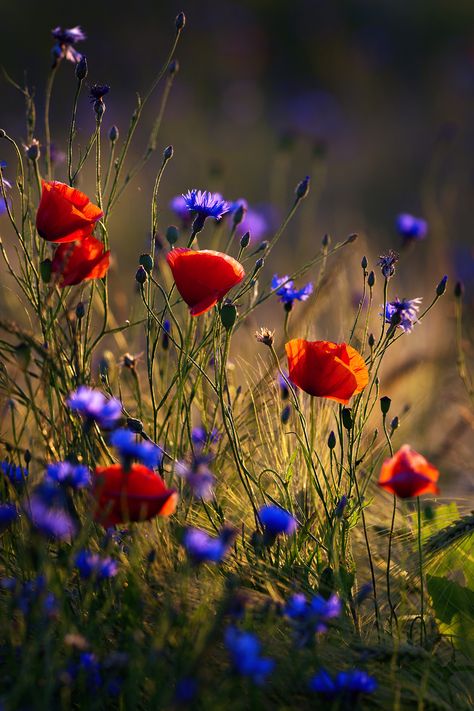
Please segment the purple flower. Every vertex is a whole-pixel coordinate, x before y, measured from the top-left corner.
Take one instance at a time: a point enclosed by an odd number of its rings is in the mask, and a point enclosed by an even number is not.
[[[63,29],[58,26],[52,30],[52,35],[56,42],[52,49],[53,61],[53,68],[59,60],[63,58],[74,63],[80,62],[82,55],[72,46],[75,44],[86,39],[86,36],[79,25],[68,29]]]
[[[266,531],[272,536],[276,536],[280,534],[290,535],[296,531],[298,525],[296,519],[286,510],[275,505],[264,505],[259,511],[259,516],[261,523]]]
[[[310,681],[310,689],[330,699],[342,698],[353,704],[361,694],[372,694],[377,688],[377,680],[365,672],[357,669],[346,672],[340,672],[333,678],[325,669],[321,669]]]
[[[98,580],[104,580],[115,576],[118,571],[118,564],[110,557],[102,557],[98,554],[87,550],[82,550],[77,555],[75,559],[75,566],[78,568],[80,576],[84,579],[94,578]]]
[[[64,486],[68,486],[74,489],[84,488],[90,486],[92,482],[92,474],[88,467],[84,465],[76,465],[68,461],[64,461],[47,465],[45,478]]]
[[[242,198],[230,204],[229,212],[232,216],[242,205],[245,209],[243,218],[236,228],[236,233],[237,237],[241,237],[248,231],[252,241],[261,241],[268,233],[270,228],[268,218],[261,212],[248,206],[247,201]]]
[[[208,191],[204,191],[193,189],[182,195],[186,206],[189,211],[196,213],[204,218],[211,217],[217,220],[230,210],[230,205],[225,201],[220,193],[212,193]]]
[[[192,215],[187,205],[184,195],[177,195],[170,201],[169,205],[171,209],[177,216],[182,222],[184,226],[189,226],[192,222]]]
[[[118,451],[124,465],[125,469],[129,468],[131,460],[137,460],[152,470],[161,466],[163,458],[163,450],[155,444],[146,441],[138,442],[134,433],[127,429],[118,429],[113,432],[110,437],[110,442]]]
[[[76,532],[76,525],[68,511],[57,502],[51,499],[46,488],[41,484],[31,496],[25,507],[26,512],[32,524],[40,533],[49,538],[53,538],[59,540],[70,540]]]
[[[221,561],[228,551],[235,537],[235,529],[227,528],[222,529],[220,535],[216,538],[210,536],[204,531],[194,528],[188,528],[184,534],[183,545],[190,559],[195,563],[200,563],[204,562],[217,563]]]
[[[418,322],[418,313],[422,299],[421,297],[409,300],[405,298],[401,300],[397,298],[393,301],[386,304],[385,313],[385,322],[388,323],[394,324],[402,329],[406,333],[412,331],[414,324]]]
[[[90,87],[89,97],[92,103],[94,103],[97,101],[102,101],[103,97],[110,91],[110,87],[107,85],[95,84]]]
[[[289,598],[283,610],[283,614],[293,621],[298,641],[303,644],[315,633],[325,633],[328,629],[328,622],[341,614],[342,608],[342,603],[339,597],[335,593],[327,599],[318,594],[315,595],[308,600],[304,594],[300,593],[296,593]]]
[[[381,267],[381,271],[384,278],[388,279],[395,274],[395,265],[398,261],[399,257],[398,253],[390,249],[389,252],[383,255],[380,255],[377,265]]]
[[[255,684],[262,685],[265,683],[267,676],[274,670],[275,662],[272,658],[261,657],[261,643],[255,634],[239,630],[232,626],[227,628],[224,639],[225,645],[230,655],[232,664],[235,672],[243,676],[250,677]]]
[[[0,533],[7,529],[19,516],[18,511],[15,505],[11,503],[4,503],[0,505]]]
[[[213,487],[215,483],[215,478],[208,466],[212,458],[210,455],[204,455],[198,454],[192,457],[191,464],[183,461],[177,463],[175,469],[176,474],[181,477],[186,481],[195,497],[200,498],[207,501],[213,498]]]
[[[5,199],[1,190],[0,191],[0,216],[7,212],[7,205]],[[6,193],[8,189],[11,190],[12,186],[10,182],[2,175],[3,183]],[[0,161],[0,167],[2,168],[6,167],[6,163],[4,161]],[[10,200],[8,197],[8,202],[10,205]]]
[[[217,429],[213,428],[209,433],[201,424],[201,426],[193,428],[191,435],[191,439],[193,443],[196,447],[200,449],[204,447],[208,444],[214,444],[220,439],[220,435]]]
[[[396,225],[397,230],[405,242],[422,240],[426,237],[428,230],[428,224],[426,220],[419,218],[407,213],[402,213],[397,216]]]
[[[279,277],[275,274],[272,279],[271,286],[272,291],[276,290],[276,294],[280,297],[280,301],[284,304],[287,310],[291,310],[294,300],[306,301],[313,292],[313,284],[309,283],[300,289],[294,289],[294,282],[287,276]]]
[[[23,485],[28,476],[28,470],[20,466],[17,466],[12,463],[5,460],[5,461],[0,462],[0,470],[9,480],[14,486],[19,486]]]
[[[104,394],[100,391],[83,385],[70,394],[66,402],[69,408],[81,415],[86,422],[86,424],[90,424],[95,421],[101,427],[105,429],[111,429],[116,425],[122,414],[122,406],[120,401],[115,398],[106,398]]]

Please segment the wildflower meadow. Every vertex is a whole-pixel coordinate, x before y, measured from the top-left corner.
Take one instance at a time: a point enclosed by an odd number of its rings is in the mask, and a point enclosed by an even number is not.
[[[321,155],[302,153],[293,167],[299,179],[281,182],[280,202],[258,203],[242,179],[239,193],[229,190],[217,169],[200,183],[193,158],[175,149],[167,102],[180,81],[179,49],[193,29],[192,16],[179,12],[167,23],[168,46],[158,45],[143,77],[123,76],[122,88],[136,104],[126,122],[108,121],[115,86],[94,81],[103,74],[86,52],[94,25],[58,26],[41,38],[45,76],[35,88],[3,58],[2,95],[25,107],[25,121],[0,112],[0,623],[0,710],[103,709],[470,709],[474,707],[474,518],[469,490],[454,489],[446,451],[460,426],[442,418],[448,399],[440,378],[424,379],[429,362],[400,366],[415,344],[427,342],[441,322],[452,355],[438,366],[449,373],[462,410],[462,432],[473,430],[474,401],[469,302],[463,282],[446,262],[406,280],[416,254],[432,240],[432,216],[409,205],[391,217],[391,243],[383,249],[357,230],[331,236],[322,224],[305,232],[303,215],[320,197]],[[55,102],[67,103],[69,120],[59,128]],[[128,219],[147,221],[145,231],[131,232]],[[196,130],[192,118],[180,117],[189,133]],[[205,56],[196,54],[200,72],[206,73]],[[121,243],[133,257],[118,258]],[[416,381],[409,369],[421,367]]]

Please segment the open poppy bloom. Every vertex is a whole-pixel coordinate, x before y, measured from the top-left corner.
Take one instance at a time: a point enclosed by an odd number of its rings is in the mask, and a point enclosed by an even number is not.
[[[440,472],[422,456],[408,445],[404,445],[394,456],[385,460],[381,469],[378,485],[401,498],[408,498],[418,496],[424,493],[439,493],[437,482]]]
[[[362,392],[369,380],[368,371],[363,358],[355,349],[344,343],[339,344],[327,341],[307,341],[303,339],[291,339],[285,346],[288,361],[289,379],[297,386],[309,394],[334,400],[342,404],[347,404],[354,393]]]
[[[97,506],[95,513],[95,520],[99,521],[106,528],[114,525],[131,521],[142,521],[151,519],[158,515],[170,516],[175,510],[179,494],[173,489],[167,489],[161,477],[156,474],[142,464],[134,463],[127,471],[119,464],[103,467],[96,467],[93,494],[96,500]]]
[[[42,194],[36,217],[36,225],[38,233],[44,239],[54,242],[71,242],[91,235],[96,222],[103,216],[102,210],[91,202],[84,193],[65,184],[57,181],[42,181]]]
[[[105,251],[103,243],[90,235],[79,242],[62,244],[56,249],[51,266],[52,272],[59,275],[59,283],[60,287],[75,285],[91,279],[102,278],[108,272],[110,251]]]
[[[186,248],[175,248],[167,254],[167,261],[173,274],[178,291],[190,308],[191,316],[198,316],[209,310],[221,299],[225,296],[230,289],[242,281],[245,275],[244,269],[238,261],[226,254],[211,250],[194,250]]]

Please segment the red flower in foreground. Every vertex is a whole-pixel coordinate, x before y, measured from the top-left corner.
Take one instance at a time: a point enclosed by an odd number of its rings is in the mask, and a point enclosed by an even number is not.
[[[57,248],[52,261],[52,272],[59,275],[59,283],[60,287],[75,285],[87,280],[101,278],[105,275],[109,267],[110,250],[105,251],[103,243],[90,235],[79,242],[62,244]]]
[[[178,498],[177,492],[172,489],[167,489],[162,479],[151,470],[143,465],[134,463],[129,471],[125,471],[121,465],[117,464],[105,467],[96,467],[93,494],[97,503],[97,508],[95,512],[95,519],[105,527],[127,522],[148,520],[158,515],[167,516],[172,514],[175,510]]]
[[[355,349],[344,343],[338,344],[327,341],[307,341],[303,339],[293,339],[285,344],[288,361],[289,377],[292,383],[311,395],[332,399],[342,404],[347,404],[354,393],[359,393],[364,389],[369,380],[368,371],[363,358]]]
[[[437,482],[440,472],[422,456],[408,445],[404,445],[394,456],[384,461],[379,478],[378,485],[401,498],[414,497],[424,493],[439,493]]]
[[[167,254],[167,261],[173,274],[178,291],[190,308],[191,316],[198,316],[209,310],[221,299],[225,296],[230,289],[242,281],[245,275],[242,265],[236,260],[226,254],[211,250],[204,250],[198,251],[186,248],[175,248]]]
[[[42,181],[42,194],[36,217],[36,225],[39,235],[46,240],[54,242],[71,242],[91,235],[97,220],[103,216],[103,212],[96,205],[92,204],[87,196],[80,191],[58,181]]]

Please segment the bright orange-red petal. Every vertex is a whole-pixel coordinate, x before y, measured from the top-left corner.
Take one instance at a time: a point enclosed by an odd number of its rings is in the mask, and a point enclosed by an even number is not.
[[[227,294],[230,289],[242,281],[245,275],[242,265],[236,260],[226,254],[210,250],[195,250],[184,248],[176,248],[168,253],[167,260],[173,275],[179,293],[190,308],[191,315],[197,316],[209,310],[221,299]]]
[[[78,190],[58,181],[42,181],[42,194],[36,217],[37,230],[41,237],[50,241],[62,243],[78,240],[88,236],[92,233],[96,222],[104,214],[99,208],[91,203],[87,195]]]
[[[356,351],[345,344],[338,344],[326,341],[316,341],[312,342],[301,339],[294,339],[285,344],[288,361],[289,376],[291,381],[310,395],[324,397],[334,400],[342,404],[347,404],[353,394],[363,389],[367,383],[363,380],[363,372],[360,367],[362,359]],[[352,370],[351,363],[355,364],[356,370]]]
[[[422,456],[408,445],[404,445],[394,456],[385,460],[382,466],[378,483],[382,487],[402,498],[418,496],[424,493],[439,493],[437,482],[440,472]]]
[[[52,261],[52,271],[59,275],[59,285],[63,287],[78,284],[91,279],[102,278],[108,272],[110,257],[110,251],[105,251],[103,243],[90,235],[79,242],[62,244],[57,248]]]

